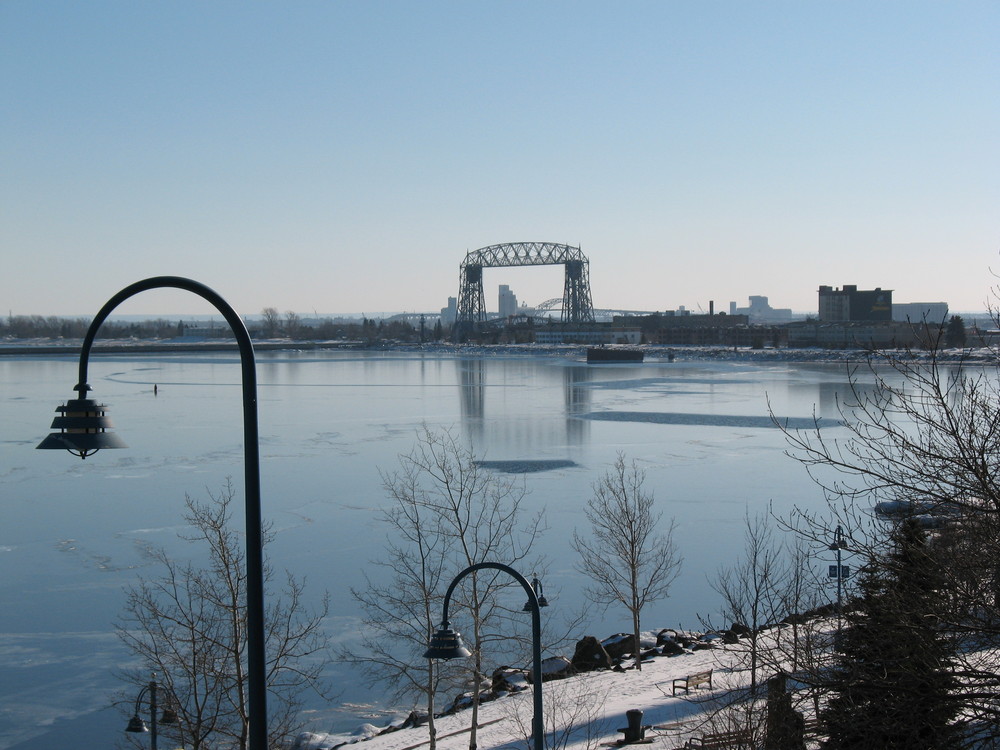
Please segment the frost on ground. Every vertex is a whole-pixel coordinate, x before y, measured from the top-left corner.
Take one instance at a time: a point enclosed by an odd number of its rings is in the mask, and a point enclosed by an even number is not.
[[[717,635],[703,636],[697,650],[686,649],[678,656],[659,656],[645,661],[641,672],[631,669],[594,671],[543,683],[545,746],[551,750],[590,750],[621,739],[628,722],[626,712],[635,708],[643,712],[642,725],[652,727],[644,733],[650,747],[666,750],[682,747],[687,739],[744,725],[750,673],[746,668],[749,644],[745,640],[727,644]],[[528,688],[480,705],[479,750],[531,748],[532,691]],[[392,729],[364,724],[352,735],[301,734],[294,745],[295,750],[325,750],[347,743],[359,743],[358,750],[416,750],[429,744],[427,726]],[[470,710],[437,718],[438,747],[442,750],[468,749]],[[759,671],[760,695],[754,720],[762,724],[764,683],[782,664],[773,658],[777,639],[790,639],[790,628],[778,627],[762,633],[759,644],[769,652],[768,666]],[[703,686],[673,696],[672,681],[712,669],[712,687]],[[814,710],[811,700],[794,680],[788,680],[795,707],[809,718]],[[825,622],[810,631],[826,640],[832,635],[833,623]],[[657,632],[644,633],[644,646],[655,644]]]

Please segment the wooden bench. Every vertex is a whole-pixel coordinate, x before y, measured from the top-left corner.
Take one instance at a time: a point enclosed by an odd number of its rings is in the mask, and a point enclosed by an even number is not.
[[[804,729],[805,735],[814,736],[822,736],[826,734],[824,725],[819,717],[812,717],[804,720]]]
[[[684,746],[684,748],[693,749],[711,748],[719,750],[749,750],[753,747],[752,742],[752,732],[745,730],[740,730],[707,734],[700,737],[691,737]]]
[[[702,672],[694,673],[685,677],[673,679],[672,684],[672,693],[675,697],[680,686],[687,693],[690,689],[706,683],[711,690],[712,686],[712,676],[713,670],[709,670]]]

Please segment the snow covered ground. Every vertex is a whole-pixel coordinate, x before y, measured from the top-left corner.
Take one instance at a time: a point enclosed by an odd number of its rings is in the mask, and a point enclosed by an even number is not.
[[[713,715],[739,689],[749,684],[750,674],[744,667],[747,646],[744,642],[731,647],[715,639],[711,647],[669,657],[664,655],[644,662],[642,671],[596,671],[542,683],[547,747],[562,750],[587,750],[622,739],[620,730],[627,725],[626,711],[637,709],[643,711],[642,724],[652,726],[644,735],[651,743],[647,747],[669,750],[682,747],[688,738],[722,730]],[[478,747],[482,750],[528,748],[532,709],[531,688],[481,705]],[[357,750],[413,750],[427,746],[428,732],[426,725],[380,733],[386,728],[365,724],[352,735],[302,734],[298,739],[294,750],[325,750],[343,743],[356,743]],[[464,750],[468,748],[471,711],[467,710],[437,719],[438,747],[442,750]],[[672,680],[713,669],[712,689],[701,687],[672,696]],[[762,683],[772,674],[763,668],[757,678]],[[643,636],[655,644],[656,632],[647,632]]]

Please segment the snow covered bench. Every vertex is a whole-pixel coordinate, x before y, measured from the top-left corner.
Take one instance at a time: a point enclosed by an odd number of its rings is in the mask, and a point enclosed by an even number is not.
[[[691,674],[685,677],[672,679],[672,694],[676,696],[678,688],[682,688],[687,693],[690,689],[706,683],[711,690],[712,686],[712,669],[705,671]]]
[[[705,748],[710,748],[718,750],[748,750],[753,747],[752,742],[752,734],[748,729],[708,734],[699,737],[691,737],[683,748],[694,750]]]

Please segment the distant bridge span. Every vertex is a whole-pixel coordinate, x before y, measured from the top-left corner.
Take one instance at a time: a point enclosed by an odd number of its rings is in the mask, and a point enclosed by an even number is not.
[[[595,320],[589,280],[589,261],[582,253],[580,248],[561,244],[539,242],[497,244],[469,252],[460,267],[460,286],[455,327],[453,333],[453,338],[460,341],[486,321],[486,309],[482,278],[482,268],[545,265],[565,265],[565,280],[562,304],[562,321],[573,323],[591,322]]]

